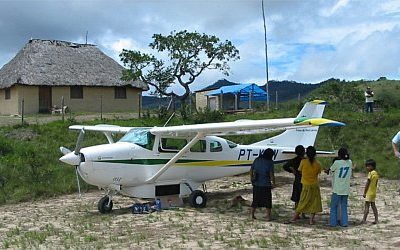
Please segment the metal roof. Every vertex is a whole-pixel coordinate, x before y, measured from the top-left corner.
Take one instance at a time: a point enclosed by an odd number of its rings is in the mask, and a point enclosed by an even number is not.
[[[239,95],[241,100],[243,101],[247,100],[251,92],[251,95],[253,100],[257,100],[261,101],[263,100],[267,100],[267,92],[257,85],[253,83],[253,84],[248,83],[250,84],[244,84],[228,86],[225,86],[215,90],[208,93],[207,96],[215,96],[227,94]]]

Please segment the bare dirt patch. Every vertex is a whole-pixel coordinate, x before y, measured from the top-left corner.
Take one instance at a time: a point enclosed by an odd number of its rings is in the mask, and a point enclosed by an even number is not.
[[[400,226],[400,201],[397,191],[397,181],[380,180],[377,205],[380,216],[380,223],[376,225],[366,224],[362,225],[358,224],[362,217],[364,201],[361,195],[364,187],[365,175],[357,175],[352,184],[352,192],[349,198],[349,212],[350,226],[346,228],[332,228],[328,227],[329,205],[331,189],[328,177],[322,176],[321,188],[324,210],[317,218],[317,225],[309,226],[306,219],[294,224],[283,224],[291,217],[293,204],[290,199],[292,177],[285,173],[278,173],[277,178],[278,187],[273,190],[273,209],[274,221],[268,222],[262,219],[263,213],[257,213],[258,220],[250,220],[248,206],[231,207],[231,199],[239,194],[247,200],[251,200],[251,187],[247,176],[230,177],[208,182],[208,206],[204,209],[194,209],[188,206],[149,214],[133,215],[129,208],[134,201],[124,197],[116,197],[114,201],[114,211],[110,214],[102,215],[97,210],[97,202],[104,195],[99,191],[85,193],[80,200],[75,194],[39,201],[0,206],[0,230],[1,248],[108,248],[240,248],[318,248],[389,248],[398,249],[400,242],[399,230]],[[369,216],[369,222],[373,221],[372,212]]]

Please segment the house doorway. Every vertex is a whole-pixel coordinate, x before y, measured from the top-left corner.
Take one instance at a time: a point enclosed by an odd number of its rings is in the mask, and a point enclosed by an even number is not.
[[[52,91],[51,87],[47,86],[39,86],[39,113],[49,113],[51,112],[52,104]]]
[[[217,97],[215,96],[211,96],[208,98],[209,104],[209,109],[212,111],[214,111],[218,109]]]

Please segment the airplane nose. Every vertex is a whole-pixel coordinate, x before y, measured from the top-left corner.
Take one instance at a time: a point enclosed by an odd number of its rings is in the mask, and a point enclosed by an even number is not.
[[[67,164],[75,166],[79,165],[81,161],[81,159],[80,155],[75,155],[74,152],[71,152],[61,157],[59,160]]]

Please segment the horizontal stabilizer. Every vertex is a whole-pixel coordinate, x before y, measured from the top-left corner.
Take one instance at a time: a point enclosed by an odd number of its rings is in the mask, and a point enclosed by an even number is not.
[[[323,157],[332,158],[337,156],[337,152],[335,151],[317,151],[316,154],[317,152],[317,157]],[[291,155],[296,156],[295,150],[294,149],[292,150],[285,150],[281,153],[287,155]]]

